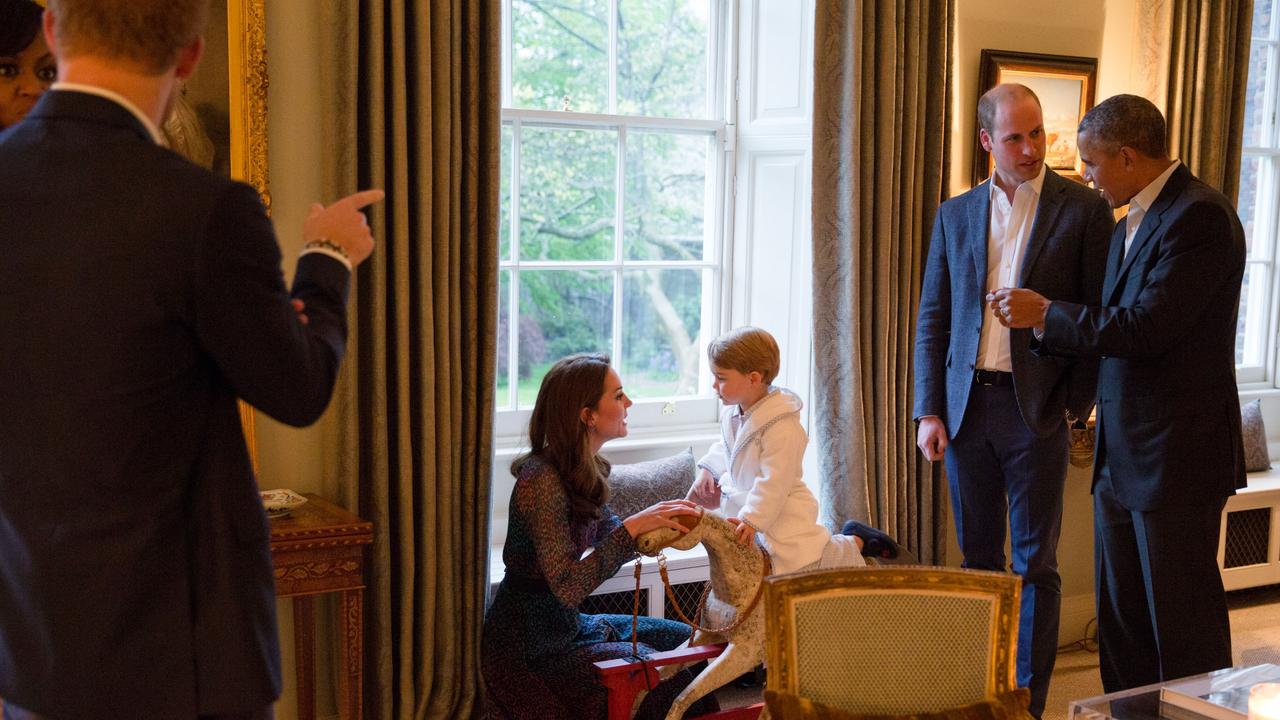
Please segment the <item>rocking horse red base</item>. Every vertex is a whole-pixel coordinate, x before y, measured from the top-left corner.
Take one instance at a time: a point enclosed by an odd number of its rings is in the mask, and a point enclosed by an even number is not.
[[[673,703],[666,720],[678,720],[694,702],[764,662],[764,618],[760,603],[763,581],[771,569],[767,553],[757,545],[738,545],[732,525],[717,513],[705,512],[690,521],[690,530],[682,535],[665,527],[637,537],[637,548],[646,555],[656,555],[667,546],[686,550],[701,542],[708,553],[710,579],[695,620],[680,616],[695,629],[686,647],[655,654],[641,661],[620,659],[596,662],[597,675],[609,693],[609,720],[629,720],[638,694],[693,662],[709,660],[708,666],[683,690]],[[763,703],[699,716],[701,720],[756,720],[763,709]],[[670,585],[663,571],[664,584],[670,594]],[[665,563],[659,558],[659,570],[665,570]]]

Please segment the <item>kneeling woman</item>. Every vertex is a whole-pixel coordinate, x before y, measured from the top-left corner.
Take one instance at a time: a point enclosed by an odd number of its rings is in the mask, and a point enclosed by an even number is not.
[[[623,520],[607,508],[609,463],[596,454],[607,440],[625,436],[627,408],[632,404],[605,354],[578,354],[559,360],[543,379],[529,425],[530,452],[512,463],[515,485],[510,502],[508,532],[503,556],[506,574],[487,613],[483,629],[482,662],[486,690],[499,718],[606,718],[606,691],[595,681],[592,662],[631,656],[632,617],[625,615],[588,615],[577,612],[579,604],[636,553],[635,536],[663,526],[685,530],[672,518],[699,513],[695,506],[684,499],[658,503]],[[689,637],[689,626],[671,620],[641,617],[637,629],[641,654],[673,649]],[[663,717],[675,695],[694,677],[688,669],[659,686],[644,699],[637,717]]]

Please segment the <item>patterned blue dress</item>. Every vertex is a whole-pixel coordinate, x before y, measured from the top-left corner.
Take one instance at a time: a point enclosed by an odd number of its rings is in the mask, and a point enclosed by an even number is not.
[[[578,605],[636,553],[634,541],[616,514],[604,507],[600,519],[571,523],[570,498],[554,469],[535,458],[521,468],[512,494],[507,538],[504,550],[505,575],[486,614],[482,639],[482,667],[492,718],[524,719],[607,718],[607,692],[596,682],[592,662],[631,656],[631,615],[588,615],[577,612]],[[637,631],[640,655],[675,648],[690,637],[688,625],[664,619],[640,617]],[[636,717],[663,717],[673,699],[702,668],[698,666],[675,675],[646,696]],[[689,717],[716,709],[715,700],[708,698],[690,708]]]

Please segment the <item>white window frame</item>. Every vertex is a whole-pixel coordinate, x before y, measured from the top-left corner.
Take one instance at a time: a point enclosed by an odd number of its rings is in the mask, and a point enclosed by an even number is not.
[[[732,237],[735,127],[736,110],[729,89],[736,84],[737,66],[730,41],[736,26],[737,3],[730,0],[710,0],[712,12],[707,64],[709,96],[713,119],[703,120],[617,115],[616,110],[617,0],[609,0],[609,45],[608,112],[601,114],[513,108],[512,91],[512,0],[503,0],[503,125],[512,127],[511,164],[520,167],[520,128],[594,128],[618,133],[613,260],[560,262],[519,260],[519,172],[511,173],[509,255],[499,259],[499,272],[510,272],[507,297],[508,348],[518,347],[519,272],[523,269],[585,269],[609,271],[613,274],[612,358],[621,359],[622,327],[622,270],[654,268],[701,270],[704,276],[702,338],[714,337],[727,326],[730,289],[731,252],[726,238]],[[624,175],[628,133],[648,130],[713,136],[714,178],[708,200],[711,243],[701,261],[629,261],[624,254]],[[647,438],[705,431],[716,423],[719,404],[709,388],[709,370],[704,356],[699,363],[699,390],[694,396],[636,398],[628,418],[633,442],[645,442]],[[495,441],[500,448],[522,444],[532,407],[516,405],[518,363],[508,362],[508,398],[499,398],[495,419]]]
[[[1280,347],[1280,268],[1276,258],[1280,248],[1280,126],[1277,115],[1280,108],[1280,19],[1273,18],[1267,37],[1252,36],[1250,57],[1255,43],[1263,43],[1267,48],[1268,57],[1263,106],[1264,117],[1271,120],[1262,129],[1264,144],[1260,146],[1247,146],[1242,149],[1241,168],[1256,159],[1260,162],[1257,201],[1251,245],[1264,251],[1257,258],[1251,257],[1246,260],[1246,273],[1250,267],[1263,267],[1264,282],[1248,290],[1251,294],[1246,304],[1251,316],[1248,320],[1251,329],[1246,331],[1246,342],[1263,342],[1261,365],[1237,365],[1237,382],[1242,392],[1249,392],[1280,387],[1280,379],[1277,375]]]

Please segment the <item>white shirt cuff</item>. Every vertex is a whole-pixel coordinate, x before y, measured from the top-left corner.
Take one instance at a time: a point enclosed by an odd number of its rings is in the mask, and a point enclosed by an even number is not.
[[[303,249],[299,254],[299,257],[313,253],[320,253],[335,259],[342,263],[346,267],[348,271],[354,270],[349,259],[340,253],[324,247],[311,247]]]

